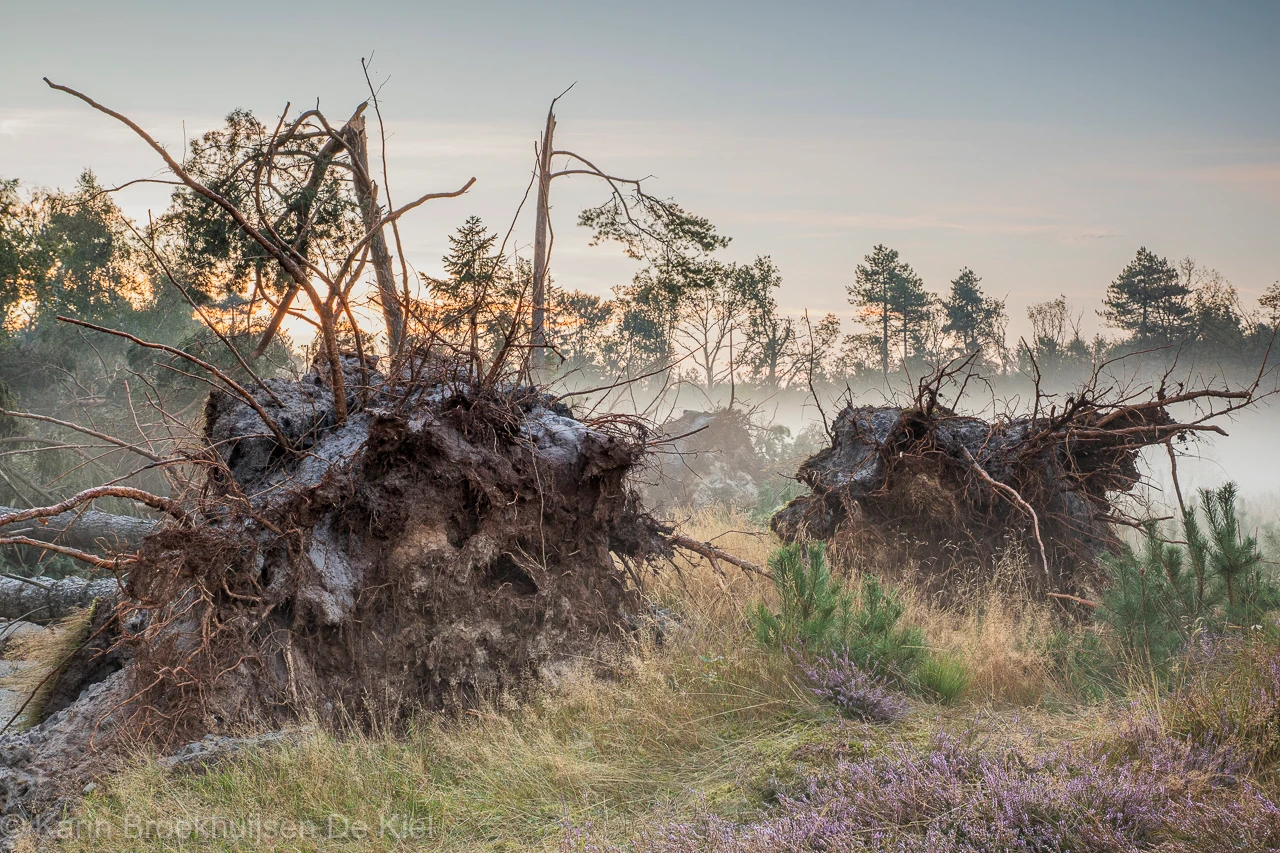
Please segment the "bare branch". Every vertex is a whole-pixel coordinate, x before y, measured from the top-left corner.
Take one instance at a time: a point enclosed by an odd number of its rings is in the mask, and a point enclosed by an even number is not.
[[[0,409],[0,415],[49,423],[76,431],[93,437],[129,451],[157,463],[165,461],[165,459],[142,448],[137,445],[80,425],[48,416],[39,414]]]
[[[1041,536],[1039,518],[1036,512],[1013,487],[995,480],[981,467],[967,448],[963,448],[965,456],[974,470],[982,480],[1006,495],[1024,512],[1029,516],[1032,522],[1034,536],[1038,545],[1043,567],[1047,577],[1051,577],[1047,553]]]
[[[58,515],[83,504],[104,497],[114,497],[132,500],[163,512],[179,520],[186,518],[186,513],[179,504],[172,500],[136,488],[123,486],[100,486],[85,490],[56,504],[8,513],[0,515],[0,527],[34,519],[47,518]]]
[[[772,578],[772,573],[754,563],[735,556],[724,550],[681,534],[672,534],[667,537],[672,545],[698,554],[708,559],[714,564],[721,560],[737,567],[747,572],[768,578]]]
[[[466,193],[476,183],[476,177],[471,177],[460,189],[450,192],[429,193],[388,214],[373,224],[371,228],[362,239],[353,246],[338,273],[334,278],[339,281],[343,279],[366,245],[370,242],[377,231],[395,222],[405,214],[428,201],[447,198],[456,198]]]
[[[115,570],[124,562],[129,560],[108,559],[102,558],[74,548],[30,538],[23,536],[12,536],[10,537],[0,537],[0,545],[19,545],[32,547],[70,557],[100,569]],[[26,582],[30,580],[17,576],[7,574],[4,576]]]
[[[236,381],[215,366],[177,348],[162,344],[145,341],[129,333],[112,329],[87,322],[59,315],[56,320],[124,338],[140,346],[167,352],[195,364],[216,377],[235,393],[256,412],[284,449],[292,450],[292,443],[283,433],[275,422],[251,393]],[[335,400],[343,392],[340,386],[334,389]]]

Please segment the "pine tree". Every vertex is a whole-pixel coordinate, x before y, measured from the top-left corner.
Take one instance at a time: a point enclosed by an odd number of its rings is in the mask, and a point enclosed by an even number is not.
[[[449,252],[441,259],[448,277],[427,280],[446,325],[460,332],[465,323],[465,344],[476,357],[485,349],[501,346],[499,338],[508,324],[508,314],[515,297],[517,275],[505,259],[495,253],[496,234],[490,232],[479,217],[472,215],[449,238]]]
[[[472,215],[449,238],[449,251],[441,261],[449,278],[435,283],[433,288],[437,294],[455,302],[469,304],[493,285],[495,273],[502,260],[493,254],[496,235],[488,230],[479,216]]]
[[[1183,510],[1183,547],[1166,541],[1154,521],[1147,524],[1141,551],[1123,543],[1118,553],[1101,558],[1111,580],[1102,597],[1099,618],[1114,630],[1124,650],[1149,665],[1161,666],[1199,627],[1218,633],[1262,624],[1264,615],[1280,608],[1280,587],[1265,568],[1256,538],[1244,534],[1238,517],[1236,484],[1228,483],[1217,489],[1200,490],[1200,519],[1193,505]]]
[[[898,252],[879,243],[856,269],[854,284],[846,287],[851,303],[860,308],[862,322],[872,331],[879,330],[882,371],[887,377],[889,370],[891,340],[895,332],[900,332],[902,344],[902,355],[904,362],[910,355],[911,335],[933,304],[933,298],[923,287],[923,283],[908,264],[900,259]]]
[[[943,331],[954,335],[964,353],[981,352],[987,350],[1002,350],[1004,343],[1004,327],[1007,319],[1003,301],[985,295],[979,286],[980,278],[966,266],[951,283],[951,291],[943,306],[947,320]]]
[[[1259,299],[1260,306],[1265,310],[1270,326],[1274,328],[1280,324],[1280,280],[1270,285]]]
[[[778,315],[778,305],[773,293],[782,283],[779,271],[768,256],[758,257],[751,265],[735,266],[730,270],[731,285],[746,315],[745,331],[746,336],[740,361],[772,387],[777,387],[782,379],[785,359],[795,350],[796,332],[792,319]]]
[[[830,572],[823,543],[792,543],[782,546],[769,557],[769,565],[780,610],[775,614],[762,602],[758,603],[751,615],[758,641],[767,647],[801,649],[822,652],[841,647],[845,643],[853,617],[854,605],[853,597]]]
[[[1190,330],[1193,317],[1190,303],[1191,287],[1179,277],[1177,270],[1167,259],[1159,257],[1145,247],[1140,247],[1135,257],[1109,286],[1101,314],[1113,327],[1132,332],[1135,343],[1161,343],[1179,339]]]
[[[1210,546],[1206,560],[1210,575],[1217,588],[1215,597],[1222,603],[1227,624],[1247,627],[1260,619],[1262,613],[1278,604],[1276,589],[1262,575],[1263,559],[1256,538],[1243,534],[1236,509],[1237,488],[1234,483],[1227,483],[1218,490],[1201,490],[1201,508],[1208,525],[1207,539]]]
[[[1161,665],[1187,637],[1198,606],[1194,591],[1195,579],[1185,572],[1182,551],[1162,540],[1155,522],[1146,525],[1143,545],[1140,551],[1124,542],[1116,554],[1103,556],[1102,561],[1110,577],[1110,582],[1103,595],[1097,617],[1114,631],[1125,653],[1145,665]]]

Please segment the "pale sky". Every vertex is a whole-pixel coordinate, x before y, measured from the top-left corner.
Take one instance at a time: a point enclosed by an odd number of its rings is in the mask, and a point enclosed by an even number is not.
[[[944,292],[961,265],[973,267],[990,293],[1007,298],[1015,334],[1026,330],[1025,305],[1066,293],[1093,330],[1098,298],[1140,244],[1172,259],[1190,254],[1233,281],[1249,305],[1280,273],[1280,2],[882,2],[408,3],[386,2],[23,2],[0,0],[0,177],[66,187],[88,165],[109,185],[156,172],[159,159],[125,129],[40,82],[47,75],[133,117],[175,151],[235,107],[249,107],[269,124],[285,105],[320,106],[339,121],[365,96],[359,60],[371,54],[389,128],[392,200],[479,181],[463,200],[433,202],[406,222],[407,249],[416,268],[437,274],[447,234],[473,212],[504,232],[528,181],[533,147],[550,97],[576,82],[560,107],[558,141],[618,174],[657,176],[651,188],[708,217],[733,240],[727,258],[771,254],[784,274],[783,309],[850,314],[844,289],[861,257],[880,241],[900,251],[934,291]],[[580,208],[605,199],[603,187],[574,178],[555,188],[553,273],[561,284],[605,295],[634,271],[613,249],[590,248],[574,221]],[[139,218],[166,205],[162,188],[122,192],[119,203]],[[532,223],[521,223],[517,245],[527,249]]]

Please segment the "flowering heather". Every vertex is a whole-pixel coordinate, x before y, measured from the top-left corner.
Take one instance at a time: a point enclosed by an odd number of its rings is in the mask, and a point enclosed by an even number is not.
[[[976,853],[988,851],[1088,851],[1193,850],[1199,852],[1273,850],[1280,844],[1280,807],[1247,779],[1218,771],[1231,768],[1228,756],[1222,766],[1212,764],[1214,754],[1161,741],[1148,730],[1122,759],[1098,747],[1065,746],[1030,759],[1011,749],[989,755],[948,735],[938,735],[926,749],[899,743],[862,758],[843,760],[810,775],[781,798],[772,813],[755,823],[740,825],[709,815],[647,833],[625,848],[640,853],[773,853],[779,851],[894,851],[898,853]],[[567,837],[563,851],[606,851],[619,849],[578,831]]]
[[[904,717],[909,707],[905,700],[885,687],[881,681],[851,661],[847,655],[833,653],[828,657],[820,657],[812,661],[799,660],[799,664],[812,693],[824,701],[831,703],[845,715],[857,719],[879,722],[893,722]]]
[[[1219,640],[1210,654],[1204,654],[1201,660],[1193,659],[1181,681],[1165,701],[1163,717],[1166,730],[1197,742],[1210,742],[1228,745],[1256,769],[1264,769],[1280,763],[1280,648],[1262,642],[1246,643]]]

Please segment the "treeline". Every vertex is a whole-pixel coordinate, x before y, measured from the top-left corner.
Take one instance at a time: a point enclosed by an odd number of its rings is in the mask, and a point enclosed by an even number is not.
[[[789,316],[778,309],[783,277],[769,256],[759,257],[749,264],[721,263],[708,258],[699,267],[700,278],[671,278],[645,268],[630,285],[615,288],[612,300],[574,291],[557,293],[555,325],[559,350],[569,366],[604,374],[637,375],[665,362],[676,364],[676,376],[710,391],[730,381],[772,388],[889,379],[906,373],[917,376],[941,362],[971,354],[987,375],[1028,374],[1075,376],[1102,362],[1126,354],[1159,367],[1174,362],[1227,372],[1258,369],[1280,320],[1280,283],[1271,284],[1254,309],[1244,307],[1237,289],[1218,272],[1187,258],[1174,263],[1142,247],[1109,285],[1098,313],[1112,334],[1087,337],[1082,333],[1085,307],[1073,306],[1065,296],[1028,306],[1030,334],[1010,340],[1005,300],[985,293],[980,275],[962,267],[943,293],[932,292],[897,251],[878,244],[857,266],[846,291],[855,316],[850,330],[835,314]]]
[[[615,199],[578,217],[597,242],[617,241],[639,265],[632,279],[605,296],[548,285],[548,363],[564,376],[595,380],[640,376],[696,387],[710,396],[729,384],[775,389],[871,382],[918,374],[941,361],[971,354],[988,374],[1078,372],[1126,351],[1154,360],[1211,361],[1223,368],[1258,365],[1280,318],[1280,284],[1273,284],[1252,311],[1227,280],[1189,258],[1174,263],[1143,247],[1109,284],[1102,306],[1072,306],[1064,296],[1029,307],[1030,334],[1011,339],[1005,302],[985,291],[979,272],[962,267],[945,287],[930,289],[897,250],[878,244],[856,266],[845,289],[854,317],[842,322],[834,313],[790,315],[778,306],[784,276],[768,255],[740,264],[721,258],[729,241],[708,222],[663,202],[664,215],[637,224]],[[228,341],[262,373],[296,366],[305,358],[266,318],[284,316],[293,292],[279,266],[199,195],[179,187],[168,210],[146,224],[129,221],[90,172],[69,191],[25,190],[14,180],[0,182],[0,391],[29,408],[85,412],[123,393],[129,381],[158,396],[179,395],[198,402],[207,386],[176,363],[55,321],[61,313],[192,352],[234,373],[241,363],[225,349]],[[419,292],[403,294],[402,308],[448,347],[480,359],[529,341],[531,263],[511,252],[479,218],[471,217],[456,230],[437,276],[419,272]],[[296,184],[262,200],[246,197],[255,148],[268,134],[250,113],[234,112],[222,127],[193,140],[184,163],[191,173],[238,204],[262,206],[306,261],[319,265],[362,228],[360,202],[338,168],[299,171]],[[1101,315],[1112,334],[1086,338],[1081,331],[1086,309]],[[319,142],[298,139],[303,154],[320,157]]]
[[[846,291],[855,316],[850,329],[833,313],[788,315],[779,308],[783,274],[767,255],[745,264],[722,261],[715,254],[730,241],[708,230],[699,244],[674,252],[629,254],[645,262],[629,284],[613,287],[611,299],[583,291],[551,289],[549,336],[564,373],[600,378],[656,375],[659,381],[684,383],[710,395],[731,383],[768,389],[837,385],[918,376],[941,362],[969,355],[987,375],[1032,374],[1067,379],[1086,374],[1097,364],[1126,354],[1157,369],[1172,363],[1220,372],[1255,371],[1267,353],[1280,317],[1280,282],[1270,286],[1255,309],[1245,308],[1235,287],[1219,273],[1187,257],[1175,263],[1142,247],[1109,285],[1097,312],[1112,334],[1083,336],[1084,310],[1061,297],[1028,306],[1030,334],[1011,341],[1005,301],[985,292],[979,274],[962,267],[944,293],[933,293],[897,251],[879,244],[857,265]],[[497,300],[479,310],[480,346],[501,347],[506,339],[499,331],[517,327],[513,315],[528,277],[527,262],[494,254],[496,235],[474,216],[453,235],[443,280],[424,277],[430,295],[422,310],[469,320],[474,341],[478,318],[471,311],[478,293],[497,294]],[[605,240],[591,210],[579,219]]]

